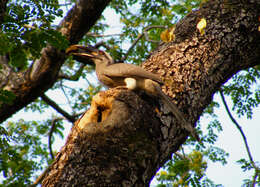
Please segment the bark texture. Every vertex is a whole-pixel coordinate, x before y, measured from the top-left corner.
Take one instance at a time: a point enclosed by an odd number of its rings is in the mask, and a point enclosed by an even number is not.
[[[90,109],[75,123],[65,145],[57,155],[50,171],[43,181],[43,186],[148,186],[151,179],[159,167],[163,165],[187,138],[187,132],[179,127],[177,122],[169,112],[160,102],[153,98],[149,98],[142,93],[137,93],[116,89],[111,89],[94,96]],[[259,20],[260,4],[259,0],[243,1],[229,1],[225,0],[219,1],[208,1],[197,11],[191,13],[178,23],[175,32],[176,40],[159,47],[142,65],[145,69],[160,74],[165,83],[163,89],[173,100],[185,115],[186,120],[194,124],[212,99],[213,95],[223,83],[240,70],[260,64],[260,33],[258,29],[260,24]],[[201,18],[205,18],[207,22],[205,34],[201,34],[195,27]]]
[[[3,67],[0,71],[0,89],[6,90],[10,91],[16,95],[15,99],[12,104],[0,103],[0,123],[4,121],[12,115],[33,101],[40,96],[46,91],[53,86],[53,85],[57,80],[58,73],[65,60],[65,51],[59,51],[52,46],[48,46],[42,50],[42,57],[34,62],[30,68],[24,72],[14,72],[8,64],[8,59],[4,56],[0,56],[0,63]],[[59,30],[66,36],[70,44],[77,43],[83,36],[95,23],[110,0],[79,0],[77,4],[72,8],[64,19],[60,24]],[[5,5],[3,2],[0,6]],[[0,12],[1,15],[5,14]],[[0,19],[1,22],[1,16]]]

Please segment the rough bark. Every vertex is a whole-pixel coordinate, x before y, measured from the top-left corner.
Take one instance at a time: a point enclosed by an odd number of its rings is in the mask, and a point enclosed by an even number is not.
[[[1,103],[0,108],[0,123],[4,121],[12,115],[33,101],[40,96],[46,91],[53,86],[53,85],[57,80],[58,73],[65,60],[65,55],[64,51],[60,51],[51,46],[47,46],[46,48],[42,49],[42,55],[40,59],[35,61],[29,69],[24,72],[17,72],[13,71],[11,67],[7,66],[8,58],[1,56],[0,61],[3,67],[0,71],[0,89],[6,90],[10,91],[16,95],[15,99],[12,104]],[[59,30],[64,34],[71,44],[77,43],[83,36],[95,23],[110,0],[79,0],[77,4],[72,8],[64,19],[60,24]]]
[[[155,99],[149,98],[142,93],[137,93],[115,89],[111,89],[94,96],[90,109],[75,123],[65,145],[57,155],[50,171],[43,181],[43,186],[148,186],[151,179],[159,167],[164,164],[186,139],[188,134],[177,123],[167,109]],[[191,13],[178,23],[175,31],[176,41],[163,45],[157,50],[143,63],[143,68],[160,74],[166,84],[162,88],[176,103],[181,111],[185,114],[186,120],[194,124],[212,99],[213,95],[224,82],[237,72],[260,63],[260,43],[259,20],[260,4],[258,0],[253,1],[214,1],[207,2],[197,11]],[[195,27],[201,18],[205,18],[207,22],[206,32],[202,36]]]

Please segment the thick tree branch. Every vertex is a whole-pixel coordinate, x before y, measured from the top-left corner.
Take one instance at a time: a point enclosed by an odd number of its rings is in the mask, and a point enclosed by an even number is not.
[[[40,59],[35,61],[31,67],[25,72],[16,73],[12,71],[9,77],[4,77],[0,81],[2,83],[4,82],[0,88],[6,90],[13,92],[16,96],[13,104],[0,104],[0,123],[2,122],[19,110],[26,106],[40,96],[47,90],[52,87],[57,80],[60,69],[64,62],[65,58],[65,53],[57,50],[51,46],[47,46],[46,48],[42,49],[42,55]],[[100,16],[105,7],[106,7],[111,0],[79,0],[77,4],[71,9],[67,15],[60,24],[59,29],[67,38],[69,40],[70,44],[77,43],[84,35],[95,23]],[[5,68],[0,71],[5,71]]]
[[[70,42],[70,44],[74,44],[78,42],[87,32],[95,23],[99,18],[102,12],[111,0],[79,0],[77,4],[69,11],[67,15],[62,21],[60,24],[61,29],[60,30],[68,39]]]
[[[69,186],[73,185],[106,186],[110,184],[117,186],[148,186],[152,177],[156,172],[184,142],[188,135],[186,131],[181,129],[174,118],[158,99],[148,97],[140,92],[135,93],[130,91],[115,89],[111,89],[105,92],[101,92],[94,97],[90,108],[74,125],[65,145],[58,154],[47,177],[43,181],[43,186]],[[220,86],[236,73],[242,69],[254,66],[260,63],[260,33],[258,29],[259,23],[258,18],[260,10],[260,4],[259,0],[253,0],[247,3],[239,1],[228,1],[217,0],[208,1],[197,11],[191,13],[178,23],[174,32],[176,39],[172,42],[163,45],[150,56],[142,65],[146,70],[160,74],[164,82],[162,88],[173,100],[184,114],[187,121],[194,124],[212,99],[213,94],[218,90]],[[203,35],[195,28],[202,17],[206,20],[207,26]]]
[[[41,97],[43,101],[44,101],[59,113],[63,115],[66,119],[72,123],[76,122],[75,121],[75,117],[71,115],[58,106],[58,104],[56,103],[47,96],[44,93]]]

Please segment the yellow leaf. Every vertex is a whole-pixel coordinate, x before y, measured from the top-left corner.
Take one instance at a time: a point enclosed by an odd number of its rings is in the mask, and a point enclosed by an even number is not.
[[[206,20],[207,19],[203,18],[198,22],[197,27],[197,28],[202,36],[203,35],[205,34],[205,30],[207,23],[206,24]]]
[[[166,171],[162,171],[161,170],[160,175],[167,175],[167,172]]]
[[[174,41],[175,40],[174,29],[175,31],[175,26],[172,26],[172,27],[165,30],[161,33],[160,37],[162,41],[167,42]]]
[[[161,40],[165,42],[168,42],[168,29],[167,29],[163,31],[162,31],[160,35]]]
[[[25,131],[29,128],[25,125],[21,125],[21,129],[24,131]]]

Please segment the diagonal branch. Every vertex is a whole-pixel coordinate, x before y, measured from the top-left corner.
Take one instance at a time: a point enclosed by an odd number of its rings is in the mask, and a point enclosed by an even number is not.
[[[145,28],[144,29],[142,33],[143,34],[140,34],[129,48],[125,55],[121,60],[121,61],[125,61],[126,60],[128,56],[131,51],[142,37],[145,36],[146,40],[151,42],[155,42],[158,43],[158,41],[150,40],[148,35],[147,32],[152,29],[157,28],[166,28],[166,26],[156,25],[151,25],[153,26],[149,26]]]
[[[53,130],[54,132],[56,122],[63,119],[64,118],[54,118],[51,122],[51,127],[49,132],[48,141],[48,145],[51,158],[54,159],[54,156],[52,148],[52,144],[51,139],[53,134]],[[48,173],[50,169],[50,164],[37,178],[34,182],[34,183],[29,186],[30,187],[35,187],[39,184],[40,184],[43,179],[47,173]]]
[[[67,38],[70,42],[72,44],[77,43],[87,32],[96,22],[105,8],[111,0],[79,0],[77,4],[69,11],[67,15],[62,21],[60,24],[61,29],[60,30]]]
[[[72,107],[71,102],[64,88],[64,86],[66,88],[73,89],[69,87],[66,87],[67,86],[63,85],[63,81],[60,81],[60,86],[61,90],[66,98],[67,102],[72,109]]]
[[[54,118],[51,123],[51,127],[49,132],[48,141],[48,145],[51,158],[54,159],[54,156],[52,148],[52,141],[51,141],[53,133],[55,128],[56,122],[57,122],[63,118]]]
[[[63,115],[66,119],[72,123],[76,122],[75,121],[75,117],[71,115],[57,105],[57,103],[56,103],[47,96],[44,93],[41,97],[43,101],[44,101],[59,113]]]
[[[247,139],[242,129],[242,128],[235,119],[232,115],[230,110],[227,104],[223,93],[221,89],[220,92],[219,90],[220,94],[220,95],[225,108],[228,114],[228,115],[233,123],[234,123],[236,127],[239,131],[243,139],[246,149],[249,159],[251,164],[255,170],[255,173],[258,173],[259,169],[256,165],[254,161],[248,144]],[[253,187],[256,181],[254,176],[253,180],[254,178]]]
[[[81,64],[79,68],[75,73],[74,75],[70,76],[63,73],[60,73],[58,77],[60,79],[64,79],[72,81],[78,81],[82,73],[85,66],[86,66],[85,64]]]
[[[29,186],[30,187],[35,187],[39,184],[41,183],[45,176],[50,170],[51,166],[50,168],[51,165],[50,165],[40,174],[42,175],[38,176],[34,183]]]

